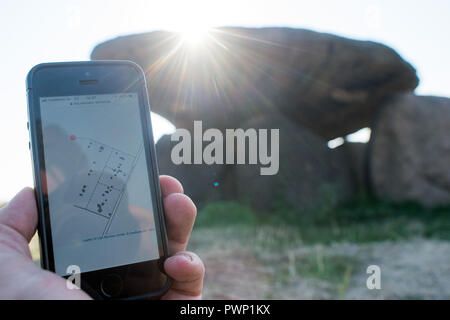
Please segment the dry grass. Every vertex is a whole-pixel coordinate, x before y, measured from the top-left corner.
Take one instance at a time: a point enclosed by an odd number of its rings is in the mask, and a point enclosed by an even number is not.
[[[450,264],[450,243],[446,241],[419,239],[397,242],[380,242],[360,244],[345,243],[306,245],[299,245],[295,248],[277,250],[266,246],[266,241],[256,238],[249,242],[250,236],[267,232],[268,236],[279,231],[260,229],[258,233],[253,230],[241,230],[241,237],[236,235],[230,239],[230,231],[225,229],[205,229],[195,230],[189,250],[197,252],[205,262],[207,273],[205,281],[204,298],[209,299],[405,299],[413,298],[424,299],[450,299]],[[366,267],[374,263],[381,267],[382,290],[369,290],[366,286]]]

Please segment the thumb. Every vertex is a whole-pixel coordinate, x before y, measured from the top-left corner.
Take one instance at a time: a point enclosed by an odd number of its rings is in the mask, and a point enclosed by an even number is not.
[[[182,251],[170,257],[165,261],[164,265],[166,273],[174,280],[170,290],[168,292],[162,299],[200,299],[201,297],[203,286],[203,280],[205,272],[205,268],[203,263],[197,255],[191,252]]]
[[[29,242],[34,234],[37,226],[37,210],[34,192],[32,188],[26,187],[19,192],[8,204],[6,207],[0,209],[0,223],[13,229],[20,234]]]

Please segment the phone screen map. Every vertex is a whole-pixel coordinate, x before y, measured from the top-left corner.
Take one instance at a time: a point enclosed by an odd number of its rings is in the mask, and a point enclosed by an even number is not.
[[[159,258],[157,238],[154,221],[154,209],[149,181],[148,165],[143,147],[144,143],[138,96],[135,92],[112,94],[52,97],[40,97],[41,118],[45,165],[45,172],[41,172],[41,179],[45,179],[49,210],[56,274],[67,275],[69,266],[78,266],[82,272],[86,272],[157,259]]]

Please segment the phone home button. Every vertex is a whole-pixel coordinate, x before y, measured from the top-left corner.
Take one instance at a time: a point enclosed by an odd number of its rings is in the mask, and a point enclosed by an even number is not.
[[[101,290],[103,294],[107,297],[115,297],[119,295],[122,290],[123,286],[123,282],[120,276],[116,274],[109,274],[104,277],[104,278],[101,283]]]

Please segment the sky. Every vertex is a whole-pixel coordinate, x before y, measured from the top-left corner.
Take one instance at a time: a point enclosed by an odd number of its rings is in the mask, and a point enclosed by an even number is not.
[[[42,0],[38,1],[2,0],[0,4],[0,64],[1,68],[0,87],[1,114],[0,119],[0,202],[8,200],[23,187],[32,185],[32,176],[28,143],[25,84],[26,73],[36,64],[43,62],[88,60],[91,51],[96,44],[117,36],[156,30],[186,31],[190,29],[195,30],[223,26],[284,26],[306,28],[340,35],[357,39],[378,41],[392,47],[417,69],[420,82],[416,94],[450,96],[450,83],[447,78],[450,73],[450,43],[448,36],[450,29],[450,0],[417,1],[413,0],[379,1],[347,0],[337,1],[333,0],[297,1],[278,0],[274,1],[233,0],[221,1],[174,1],[170,0],[156,1],[130,0],[126,1],[102,0],[58,1]],[[367,139],[368,131],[364,129],[360,134],[352,136],[353,141]],[[161,121],[162,129],[170,128]]]

